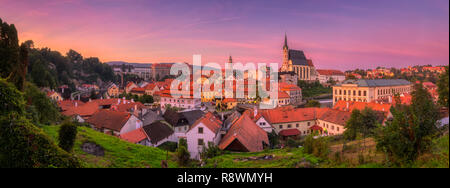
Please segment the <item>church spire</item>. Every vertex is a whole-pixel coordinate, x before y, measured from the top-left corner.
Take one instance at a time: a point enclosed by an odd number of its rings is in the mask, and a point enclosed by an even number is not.
[[[287,40],[287,35],[285,32],[285,39],[283,48],[284,48],[288,49]]]
[[[232,58],[230,54],[228,63],[232,64]]]

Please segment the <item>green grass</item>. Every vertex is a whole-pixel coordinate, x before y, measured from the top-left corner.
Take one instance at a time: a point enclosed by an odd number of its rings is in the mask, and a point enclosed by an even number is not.
[[[75,145],[73,149],[74,154],[83,161],[83,166],[93,168],[161,168],[161,161],[166,159],[166,151],[156,148],[134,144],[123,141],[118,138],[95,131],[87,127],[78,127],[78,133]],[[93,142],[103,147],[105,151],[105,155],[101,157],[85,153],[81,148],[81,145],[85,142]],[[43,130],[57,143],[59,126],[43,126]],[[169,167],[173,168],[177,166],[173,153],[169,152]]]
[[[203,167],[208,168],[216,167],[219,168],[293,168],[298,167],[298,164],[305,161],[310,163],[312,165],[316,167],[321,160],[319,158],[303,153],[303,148],[296,148],[292,149],[279,149],[263,151],[259,152],[241,153],[230,153],[215,157],[206,161],[208,163]],[[247,159],[250,157],[260,157],[265,155],[274,155],[273,159],[265,160],[252,160],[244,161],[241,159]],[[217,164],[217,166],[214,165]]]

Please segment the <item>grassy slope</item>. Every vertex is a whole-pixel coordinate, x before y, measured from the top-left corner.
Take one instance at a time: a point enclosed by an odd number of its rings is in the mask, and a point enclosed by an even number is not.
[[[166,152],[158,148],[143,146],[130,143],[123,141],[118,138],[95,131],[87,127],[78,127],[78,133],[73,153],[83,161],[85,167],[116,167],[120,168],[137,167],[145,168],[150,167],[157,168],[161,167],[161,160],[166,160]],[[105,156],[99,157],[89,154],[88,154],[81,150],[81,144],[87,141],[93,142],[101,146],[105,149]],[[59,126],[44,126],[43,128],[46,133],[57,142]],[[178,167],[174,159],[173,153],[169,153],[169,167]]]
[[[217,168],[293,168],[297,167],[300,162],[306,161],[313,165],[319,164],[320,159],[310,155],[303,153],[301,148],[295,148],[293,149],[278,149],[258,152],[248,153],[232,153],[226,154],[212,158],[207,160],[207,165],[205,165],[206,168],[215,166],[215,163],[217,163]],[[246,159],[249,157],[260,157],[266,155],[274,155],[274,158],[269,160],[252,160],[244,161],[241,159]]]

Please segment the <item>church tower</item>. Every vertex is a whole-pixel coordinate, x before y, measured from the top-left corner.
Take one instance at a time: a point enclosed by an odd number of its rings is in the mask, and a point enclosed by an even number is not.
[[[287,72],[292,71],[292,64],[290,64],[289,59],[289,48],[287,42],[287,36],[285,32],[285,39],[283,49],[283,62],[281,70],[283,72]]]

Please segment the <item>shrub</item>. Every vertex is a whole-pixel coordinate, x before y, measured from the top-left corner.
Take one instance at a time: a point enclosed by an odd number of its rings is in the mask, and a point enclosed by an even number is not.
[[[71,122],[64,122],[61,126],[59,132],[59,146],[63,149],[68,152],[71,152],[74,145],[77,133],[77,125]]]
[[[189,151],[187,149],[187,141],[184,139],[180,139],[179,142],[178,147],[176,151],[177,161],[180,167],[181,166],[185,166],[189,163],[190,155]]]
[[[173,152],[175,152],[177,148],[178,143],[174,142],[166,142],[158,146],[158,148],[168,151]]]
[[[208,142],[208,146],[207,148],[204,146],[203,150],[200,155],[202,156],[200,157],[204,160],[218,156],[222,154],[222,150],[220,150],[220,148],[216,146],[211,142]]]
[[[304,145],[304,151],[309,154],[311,154],[317,157],[324,158],[325,158],[328,156],[329,150],[329,144],[328,137],[321,137],[314,139],[314,134],[310,134],[305,138]]]
[[[0,167],[15,168],[48,167],[71,168],[81,167],[80,161],[75,157],[58,147],[48,136],[43,133],[41,129],[30,123],[31,122],[23,117],[16,119],[12,119],[2,116],[0,119],[0,146]]]

